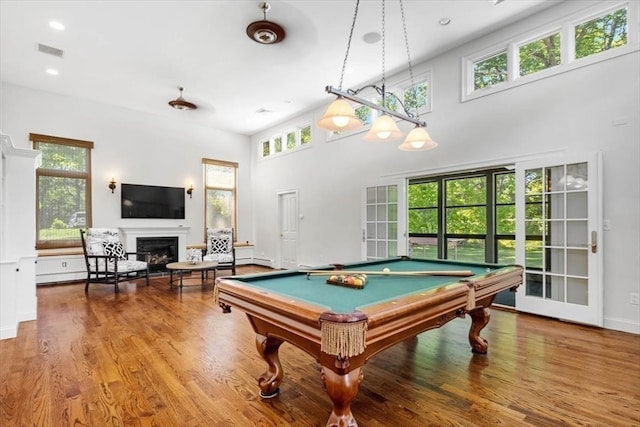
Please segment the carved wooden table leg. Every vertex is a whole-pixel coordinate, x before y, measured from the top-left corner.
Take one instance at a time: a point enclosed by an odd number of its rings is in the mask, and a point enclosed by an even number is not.
[[[490,319],[490,308],[479,308],[469,311],[468,313],[472,320],[468,338],[473,352],[479,354],[487,354],[488,342],[479,335],[481,330],[487,325]]]
[[[279,359],[278,350],[283,341],[279,339],[271,337],[267,337],[258,334],[256,337],[256,347],[259,353],[268,365],[267,369],[258,379],[258,383],[261,391],[260,392],[261,397],[266,398],[275,397],[279,392],[279,386],[283,377],[283,370]]]
[[[363,377],[363,371],[361,366],[344,375],[339,375],[326,367],[322,367],[322,378],[325,388],[333,403],[333,410],[327,422],[327,427],[357,427],[357,423],[352,415],[350,407],[352,401],[358,393],[359,385]]]

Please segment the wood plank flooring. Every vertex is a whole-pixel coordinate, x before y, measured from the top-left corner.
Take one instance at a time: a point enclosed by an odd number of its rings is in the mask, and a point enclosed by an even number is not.
[[[282,346],[280,352],[285,374],[280,396],[269,400],[259,399],[256,379],[266,366],[255,349],[255,337],[243,313],[238,310],[226,315],[214,304],[212,285],[169,289],[167,277],[155,277],[148,288],[141,281],[122,284],[120,294],[114,294],[112,286],[92,285],[85,296],[83,283],[38,287],[38,320],[21,324],[17,338],[0,341],[0,426],[94,426],[325,426],[332,403],[322,388],[318,366],[310,356],[288,344]],[[471,354],[467,339],[469,319],[456,319],[442,328],[425,333],[386,350],[364,367],[364,379],[351,409],[361,427],[400,426],[640,426],[640,336],[561,322],[554,320],[493,309],[491,321],[482,334],[489,342],[489,353],[484,356]],[[240,267],[239,275],[254,270],[250,267]]]

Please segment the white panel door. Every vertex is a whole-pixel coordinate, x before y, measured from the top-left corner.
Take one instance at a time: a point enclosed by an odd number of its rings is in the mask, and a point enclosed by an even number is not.
[[[593,325],[603,326],[603,315],[601,198],[599,194],[600,184],[600,154],[568,156],[560,160],[545,160],[516,163],[516,261],[525,268],[524,282],[516,294],[516,310]]]
[[[280,256],[280,267],[286,269],[294,269],[298,268],[297,250],[298,244],[298,196],[297,191],[283,192],[278,195],[279,218]]]

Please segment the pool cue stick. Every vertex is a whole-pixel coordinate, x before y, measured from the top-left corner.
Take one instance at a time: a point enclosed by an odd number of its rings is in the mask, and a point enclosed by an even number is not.
[[[475,274],[469,270],[433,271],[391,271],[387,272],[379,271],[364,271],[342,270],[304,270],[300,273],[305,273],[309,276],[341,275],[356,274],[375,275],[398,276],[418,276],[422,275],[429,276],[458,276],[467,277]]]

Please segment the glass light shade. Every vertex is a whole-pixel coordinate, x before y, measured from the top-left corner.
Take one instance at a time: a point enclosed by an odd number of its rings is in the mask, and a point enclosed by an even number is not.
[[[365,141],[378,142],[383,142],[396,140],[403,136],[403,134],[398,127],[395,121],[388,114],[383,114],[374,121],[368,133],[364,137]]]
[[[345,131],[357,129],[363,125],[361,120],[356,116],[352,107],[348,102],[341,98],[338,98],[329,106],[323,117],[318,120],[317,124],[320,128],[331,131]]]
[[[438,144],[432,140],[427,132],[424,127],[417,126],[409,133],[404,141],[398,148],[405,151],[423,151],[435,148]]]

